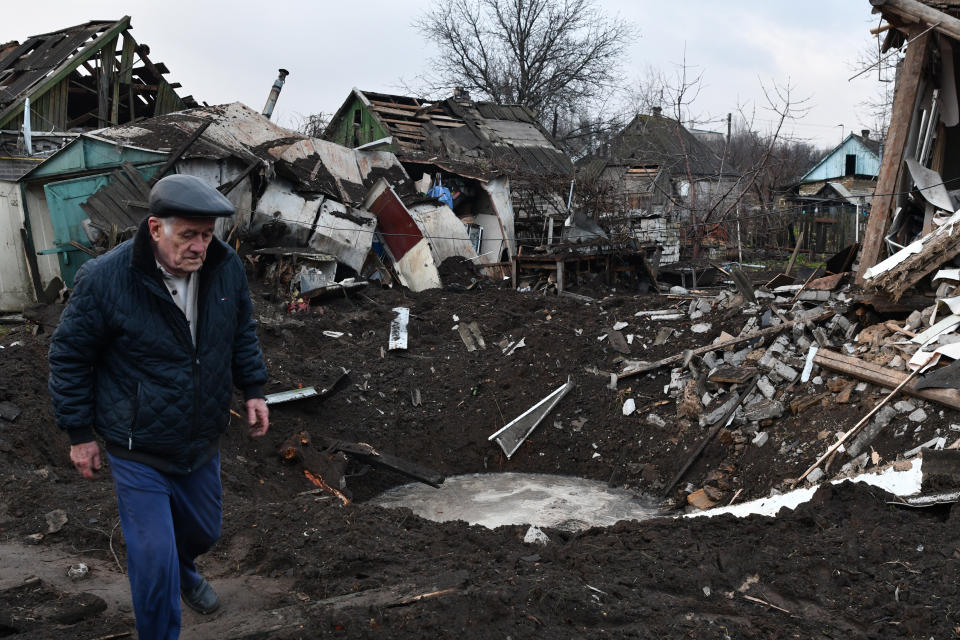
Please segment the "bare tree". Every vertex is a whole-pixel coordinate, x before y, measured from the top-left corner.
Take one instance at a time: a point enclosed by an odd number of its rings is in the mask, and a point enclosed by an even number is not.
[[[884,141],[891,116],[897,68],[904,55],[901,51],[894,50],[885,54],[881,53],[880,38],[877,36],[876,42],[866,45],[858,54],[856,59],[849,66],[855,73],[850,80],[873,86],[863,92],[866,96],[859,104],[861,116],[859,124],[876,132],[878,139]]]
[[[313,138],[321,138],[331,118],[331,114],[322,112],[308,115],[295,114],[293,129],[300,133]]]
[[[421,33],[439,46],[440,53],[433,63],[433,75],[425,79],[431,92],[460,86],[496,103],[527,105],[543,118],[554,120],[543,124],[555,131],[562,114],[590,113],[592,102],[610,90],[616,80],[625,48],[636,35],[633,26],[621,19],[608,17],[590,0],[438,0],[414,23]]]

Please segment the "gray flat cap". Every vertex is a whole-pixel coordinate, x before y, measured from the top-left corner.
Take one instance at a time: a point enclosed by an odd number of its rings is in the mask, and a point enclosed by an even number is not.
[[[157,182],[151,189],[149,199],[149,207],[152,217],[183,217],[194,218],[225,217],[233,215],[235,211],[234,205],[221,193],[195,176],[178,174],[165,177]]]

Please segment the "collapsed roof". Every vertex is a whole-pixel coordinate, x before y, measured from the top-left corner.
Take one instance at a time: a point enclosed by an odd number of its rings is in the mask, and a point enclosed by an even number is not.
[[[239,102],[225,105],[201,107],[93,132],[89,135],[145,149],[170,151],[182,144],[204,123],[210,123],[203,133],[182,155],[182,159],[201,158],[220,160],[231,157],[260,166],[267,176],[276,175],[290,180],[296,193],[314,197],[323,195],[347,204],[360,204],[370,187],[382,176],[400,188],[409,182],[407,175],[389,153],[372,151],[359,153],[332,143],[296,133],[281,127]]]
[[[0,45],[0,129],[9,129],[12,122],[22,117],[25,99],[30,98],[31,126],[36,130],[66,130],[78,127],[92,128],[162,114],[197,105],[192,96],[180,97],[175,90],[181,85],[167,82],[163,76],[169,72],[164,64],[150,62],[148,46],[137,43],[130,34],[130,16],[114,21],[93,21],[44,34],[32,36],[22,43],[13,41]]]
[[[490,102],[475,102],[465,97],[454,97],[435,103],[415,98],[353,89],[351,95],[333,117],[324,134],[324,138],[352,147],[360,146],[370,135],[359,137],[357,130],[363,126],[366,113],[373,119],[372,128],[391,138],[391,147],[404,162],[424,162],[450,168],[453,172],[477,177],[501,175],[568,177],[574,173],[569,159],[541,126],[533,113],[527,107],[518,105],[500,105]]]

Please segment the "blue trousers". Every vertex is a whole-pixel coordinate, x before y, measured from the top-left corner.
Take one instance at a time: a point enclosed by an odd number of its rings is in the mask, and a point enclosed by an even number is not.
[[[210,549],[220,536],[222,519],[222,494],[219,453],[206,464],[185,476],[164,474],[145,464],[108,455],[116,492],[122,528],[127,549],[127,564],[138,636],[142,640],[174,640],[179,637],[181,622],[180,590],[195,586],[201,579],[193,560]]]

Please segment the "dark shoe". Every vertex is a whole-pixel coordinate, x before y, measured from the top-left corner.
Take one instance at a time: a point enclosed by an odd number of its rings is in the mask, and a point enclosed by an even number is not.
[[[181,596],[184,602],[191,608],[201,614],[209,614],[215,612],[220,606],[220,602],[218,596],[209,583],[205,579],[201,577],[200,582],[191,588],[181,590]]]

